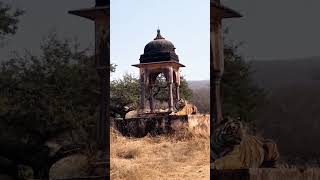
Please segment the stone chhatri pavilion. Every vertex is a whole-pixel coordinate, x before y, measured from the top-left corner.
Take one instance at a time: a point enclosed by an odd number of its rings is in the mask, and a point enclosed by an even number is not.
[[[132,66],[139,67],[140,71],[141,95],[140,110],[145,113],[146,109],[146,95],[148,91],[150,95],[151,94],[155,86],[156,79],[160,73],[163,73],[166,79],[167,85],[169,89],[169,100],[168,104],[169,108],[169,112],[172,112],[176,100],[180,99],[179,89],[180,85],[180,73],[179,71],[181,67],[185,67],[184,65],[179,63],[179,59],[177,54],[175,53],[175,49],[176,49],[172,43],[161,36],[159,28],[157,34],[153,41],[149,42],[144,49],[144,53],[140,57],[140,64],[136,64]],[[150,110],[152,114],[154,111],[154,97],[151,95],[149,101],[150,105]],[[175,101],[173,96],[173,93],[175,93]],[[173,88],[173,84],[175,84],[175,89]]]

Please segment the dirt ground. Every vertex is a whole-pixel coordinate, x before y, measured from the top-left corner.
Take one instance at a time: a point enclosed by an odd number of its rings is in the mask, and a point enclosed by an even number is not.
[[[118,180],[155,180],[159,179],[164,180],[195,180],[210,179],[210,142],[209,135],[205,136],[195,135],[189,131],[183,130],[176,134],[170,136],[148,137],[137,139],[130,139],[122,136],[113,129],[111,136],[111,179]]]

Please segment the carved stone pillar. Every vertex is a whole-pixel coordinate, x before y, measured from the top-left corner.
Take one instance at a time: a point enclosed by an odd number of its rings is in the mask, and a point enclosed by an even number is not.
[[[99,118],[97,122],[97,129],[96,131],[97,135],[98,157],[98,162],[102,163],[101,171],[104,176],[108,177],[107,169],[110,169],[109,158],[110,151],[109,147],[110,141],[110,130],[108,126],[110,126],[109,118],[110,108],[108,104],[110,100],[109,91],[110,93],[110,43],[109,45],[110,37],[110,2],[102,0],[96,0],[96,6],[92,8],[88,8],[84,9],[69,11],[69,13],[82,17],[89,19],[95,22],[95,63],[97,72],[100,77],[100,114]]]
[[[175,80],[175,84],[176,90],[175,88],[176,93],[175,91],[176,99],[176,103],[180,98],[180,75],[179,68],[177,69],[175,69],[174,74]]]
[[[221,6],[220,0],[210,0],[210,7],[211,11],[210,16],[210,23],[211,41],[210,45],[211,47],[210,51],[211,55],[211,76],[210,74],[211,79],[214,79],[214,83],[211,84],[211,95],[214,99],[213,106],[211,106],[211,112],[213,112],[214,118],[215,123],[218,123],[222,121],[222,112],[223,112],[221,99],[220,94],[220,84],[221,78],[224,72],[224,51],[222,27],[222,19],[229,18],[243,17],[239,13],[225,6]]]
[[[169,71],[168,75],[169,75],[167,80],[168,84],[169,92],[169,99],[168,103],[169,107],[169,111],[171,111],[172,113],[173,109],[173,68],[171,67],[167,70],[169,70],[168,73]]]
[[[108,94],[110,90],[109,88],[110,80],[110,71],[108,67],[110,67],[109,63],[110,55],[108,44],[109,40],[109,22],[106,17],[97,17],[95,21],[95,64],[97,72],[100,78],[100,93],[101,91],[100,100],[100,112],[99,119],[97,125],[97,135],[96,133],[98,144],[98,148],[104,152],[110,153],[107,147],[108,143],[109,145],[109,140],[108,136],[109,132],[109,128],[107,128],[107,117],[109,114],[109,107],[107,103],[109,98]]]
[[[169,111],[171,111],[172,113],[173,109],[173,83],[172,82],[168,82],[169,92],[169,99],[168,103],[169,107]]]
[[[150,96],[149,100],[150,112],[153,113],[154,113],[154,98],[153,94],[154,84],[150,84],[152,85],[149,85],[149,92]]]
[[[214,121],[217,123],[221,122],[223,118],[222,112],[222,108],[220,84],[221,78],[223,74],[224,70],[224,66],[223,47],[222,30],[221,19],[215,17],[211,29],[211,74],[212,72],[211,77],[214,81],[213,85],[212,83],[211,93],[213,97],[214,101],[212,106],[211,106],[213,111],[212,111],[214,115]]]
[[[221,81],[221,77],[219,75],[215,75],[214,79],[214,83],[213,84],[214,88],[211,90],[214,90],[214,97],[213,95],[214,102],[212,108],[213,106],[214,112],[213,110],[216,119],[215,120],[216,123],[220,123],[223,119],[222,103],[221,98],[221,85],[220,87]],[[219,74],[219,73],[220,72],[216,73]]]
[[[145,110],[145,104],[146,88],[146,79],[144,70],[141,67],[140,72],[140,89],[141,87],[140,94],[141,95],[140,102],[140,109],[143,113]]]
[[[177,82],[176,84],[176,96],[177,102],[180,98],[180,86]]]

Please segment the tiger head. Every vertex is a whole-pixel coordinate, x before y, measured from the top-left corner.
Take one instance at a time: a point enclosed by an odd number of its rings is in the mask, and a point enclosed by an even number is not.
[[[240,144],[244,135],[243,127],[242,123],[238,120],[236,120],[231,118],[227,118],[217,125],[217,126],[214,131],[214,138],[213,145],[215,153],[219,154],[224,153],[233,149],[234,147],[235,146]]]
[[[225,121],[225,122],[219,133],[220,138],[224,143],[231,144],[235,145],[240,144],[241,141],[243,136],[243,126],[241,122],[237,120],[229,118]]]
[[[271,140],[267,140],[263,138],[249,134],[246,128],[249,128],[239,120],[228,118],[217,125],[214,130],[214,142],[210,145],[213,147],[211,153],[211,159],[214,163],[213,164],[213,168],[220,169],[231,169],[254,168],[264,167],[267,168],[276,167],[279,158],[279,154],[276,143]]]
[[[176,103],[175,106],[176,110],[179,111],[183,109],[186,105],[187,103],[187,101],[183,99],[179,99]]]

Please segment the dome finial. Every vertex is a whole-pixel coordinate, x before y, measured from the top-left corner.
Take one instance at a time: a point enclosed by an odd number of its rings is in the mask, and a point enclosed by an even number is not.
[[[157,35],[155,39],[153,40],[162,39],[166,39],[162,37],[160,33],[160,29],[158,25],[157,34]]]

